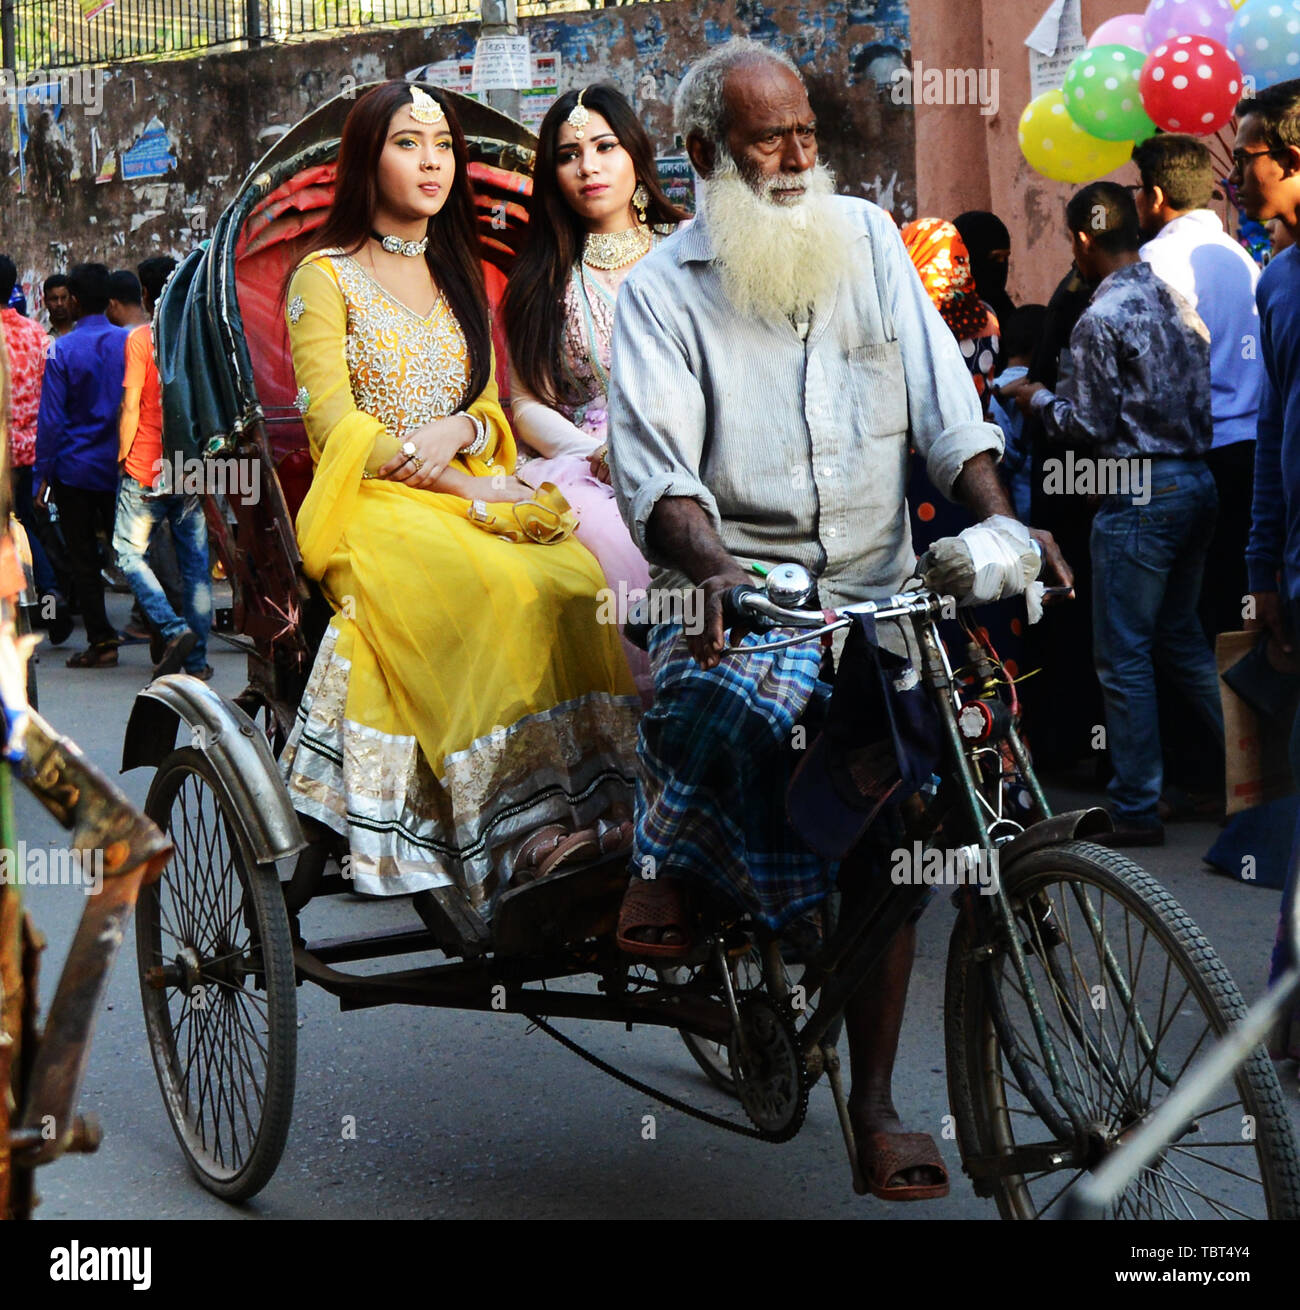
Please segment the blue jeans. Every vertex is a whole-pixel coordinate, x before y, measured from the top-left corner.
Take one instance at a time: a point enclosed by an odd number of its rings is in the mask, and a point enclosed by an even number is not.
[[[212,619],[212,601],[206,523],[201,503],[195,495],[145,496],[148,488],[124,472],[120,482],[112,545],[118,562],[144,612],[167,641],[189,628],[198,639],[185,661],[185,671],[199,672],[206,666],[206,645]],[[184,617],[178,617],[145,556],[157,524],[165,519],[169,522],[181,576]]]
[[[1107,496],[1092,523],[1091,548],[1094,572],[1094,655],[1105,704],[1107,734],[1114,774],[1108,790],[1115,819],[1126,824],[1153,826],[1159,823],[1157,807],[1163,784],[1163,762],[1157,710],[1155,667],[1187,696],[1204,750],[1222,753],[1224,735],[1216,667],[1197,614],[1203,571],[1218,509],[1215,484],[1205,462],[1156,458],[1151,467],[1149,504],[1134,504],[1132,496]]]
[[[27,534],[32,557],[33,580],[39,603],[43,604],[46,596],[57,596],[61,594],[57,579],[40,535],[44,530],[38,519],[33,500],[33,470],[31,466],[12,468],[12,480],[14,512]]]

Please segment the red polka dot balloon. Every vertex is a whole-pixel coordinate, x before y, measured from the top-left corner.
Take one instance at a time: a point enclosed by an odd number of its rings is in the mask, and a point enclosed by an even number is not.
[[[1151,119],[1163,130],[1198,135],[1211,135],[1229,122],[1242,95],[1242,73],[1236,60],[1220,42],[1202,35],[1184,35],[1159,45],[1151,53],[1142,69],[1139,83],[1143,106]]]

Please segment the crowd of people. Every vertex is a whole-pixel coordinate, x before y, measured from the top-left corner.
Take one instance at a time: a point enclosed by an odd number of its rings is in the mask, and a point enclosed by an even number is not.
[[[358,98],[342,131],[333,204],[292,267],[283,292],[298,398],[316,470],[296,523],[303,563],[334,609],[281,763],[296,810],[347,842],[356,889],[378,895],[456,887],[484,915],[497,893],[599,853],[630,850],[634,869],[616,930],[624,951],[665,965],[686,956],[704,904],[727,903],[780,931],[838,888],[850,905],[882,858],[870,839],[828,862],[786,820],[793,725],[826,715],[837,654],[812,643],[771,651],[751,632],[744,659],[724,660],[724,597],[783,563],[802,563],[817,581],[811,605],[830,607],[900,591],[933,539],[961,534],[1001,562],[995,594],[1016,595],[1036,573],[1081,597],[1037,634],[1011,621],[1008,643],[1046,671],[1025,686],[1027,736],[1047,762],[1067,763],[1097,746],[1095,725],[1106,726],[1115,845],[1160,843],[1166,818],[1222,801],[1223,731],[1212,642],[1253,615],[1288,649],[1300,615],[1300,342],[1296,255],[1281,254],[1263,276],[1214,211],[1214,163],[1198,139],[1162,134],[1135,149],[1138,184],[1084,186],[1069,203],[1070,268],[1048,305],[1014,305],[1008,291],[1014,236],[992,213],[897,224],[878,206],[834,194],[802,76],[784,55],[742,39],[712,50],[684,75],[673,108],[699,183],[700,214],[692,220],[663,194],[649,138],[623,94],[604,83],[564,93],[540,125],[528,234],[500,306],[509,360],[496,358],[463,132],[441,92],[392,81]],[[167,272],[150,260],[135,275],[82,264],[44,293],[52,343],[5,311],[15,383],[14,486],[47,594],[77,599],[89,644],[70,664],[109,666],[121,638],[105,619],[102,574],[108,539],[161,646],[159,667],[203,672],[210,599],[201,512],[184,498],[153,493],[161,418],[146,319]],[[869,1189],[890,1200],[942,1196],[948,1179],[933,1139],[904,1130],[891,1099],[892,1066],[916,939],[910,923],[845,1014],[855,1081],[850,1103]],[[1232,183],[1246,212],[1279,222],[1278,248],[1300,223],[1300,83],[1284,83],[1242,104]],[[598,617],[599,595],[702,593],[702,623],[658,622],[643,654]],[[1047,465],[1126,467],[1123,485],[1048,486]],[[160,562],[165,523],[177,567],[173,589]],[[1190,753],[1161,724],[1193,738]]]
[[[151,313],[176,262],[166,255],[146,259],[135,272],[87,262],[45,279],[42,290],[48,329],[28,317],[13,259],[0,254],[0,310],[11,380],[10,457],[14,510],[26,536],[36,597],[35,620],[56,647],[69,639],[79,614],[88,645],[67,660],[69,668],[115,667],[123,641],[150,642],[153,677],[183,671],[207,680],[213,675],[205,653],[212,612],[206,522],[199,497],[172,493],[163,480],[161,388],[153,352]],[[104,592],[121,575],[135,596],[135,609],[122,632],[108,618]]]

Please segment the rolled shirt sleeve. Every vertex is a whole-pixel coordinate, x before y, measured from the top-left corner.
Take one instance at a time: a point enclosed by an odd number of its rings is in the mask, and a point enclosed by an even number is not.
[[[637,545],[647,559],[657,563],[647,537],[647,524],[659,500],[666,496],[692,498],[704,509],[716,531],[722,529],[717,501],[700,476],[706,441],[706,405],[699,381],[693,373],[687,351],[669,327],[665,325],[631,277],[621,289],[617,302],[613,335],[609,419],[611,477],[619,508]]]
[[[914,447],[925,461],[929,479],[942,494],[952,500],[954,484],[968,460],[986,450],[999,460],[1005,448],[1002,430],[985,420],[978,394],[956,339],[929,297],[895,225],[882,210],[869,209],[869,234],[879,263],[883,301],[893,319],[893,330],[899,343],[907,389],[910,433]]]

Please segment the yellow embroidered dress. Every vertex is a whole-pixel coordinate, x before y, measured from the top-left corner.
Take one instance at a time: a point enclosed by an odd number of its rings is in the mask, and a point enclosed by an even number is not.
[[[561,818],[585,825],[633,794],[637,705],[615,628],[597,623],[597,592],[605,583],[594,557],[573,538],[549,546],[497,537],[470,522],[466,499],[364,476],[392,458],[407,433],[465,405],[469,355],[460,325],[442,297],[424,319],[394,298],[351,257],[327,250],[305,259],[290,283],[287,311],[298,398],[317,468],[296,524],[306,572],[321,583],[334,611],[281,761],[296,808],[349,837],[354,885],[369,893],[398,893],[455,884],[483,914],[506,872],[503,852],[540,824]],[[515,444],[492,381],[467,410],[489,424],[491,440],[481,458],[458,458],[453,466],[477,477],[515,469]]]

